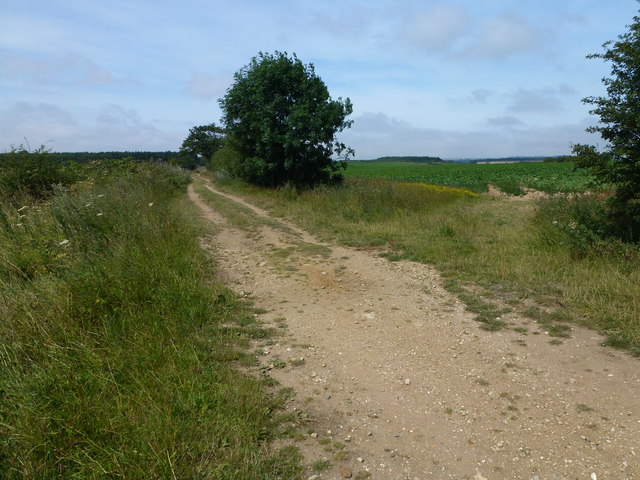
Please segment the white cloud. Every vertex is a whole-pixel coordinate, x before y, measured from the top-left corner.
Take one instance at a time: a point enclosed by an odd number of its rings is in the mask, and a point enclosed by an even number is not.
[[[192,74],[185,88],[186,92],[199,98],[205,99],[218,98],[223,96],[228,88],[231,86],[234,80],[233,75],[230,71],[225,71],[217,74],[197,73]]]
[[[533,51],[543,45],[544,35],[538,29],[533,27],[524,19],[515,15],[506,13],[499,16],[482,20],[478,26],[479,30],[464,49],[460,53],[462,57],[474,57],[500,59],[516,54]]]
[[[524,125],[522,121],[516,117],[510,116],[497,116],[499,117],[494,117],[487,119],[487,123],[492,126],[501,127],[514,127]]]
[[[434,128],[420,128],[392,118],[381,112],[364,114],[355,118],[353,128],[341,135],[341,140],[356,149],[356,159],[371,159],[387,155],[418,155],[439,156],[443,158],[464,158],[503,157],[515,155],[549,155],[569,153],[571,143],[594,142],[593,135],[586,134],[584,130],[589,123],[586,119],[581,123],[544,126],[525,126],[514,117],[495,118],[491,129],[461,130],[449,130]]]
[[[337,37],[346,37],[351,38],[360,36],[366,33],[371,24],[371,20],[376,17],[375,6],[369,2],[345,2],[335,6],[338,8],[327,8],[324,3],[314,4],[307,23],[302,25],[304,29],[311,29],[320,30]]]
[[[128,83],[123,80],[117,78],[108,71],[89,59],[78,54],[69,54],[44,58],[34,55],[14,54],[5,56],[2,60],[3,69],[8,79],[36,84],[39,86],[51,84],[62,83],[81,85],[95,87]]]
[[[495,96],[495,92],[492,90],[481,88],[475,89],[470,92],[469,95],[461,97],[448,99],[453,104],[459,105],[478,104],[486,104],[491,98]]]
[[[90,112],[82,118],[76,118],[68,111],[56,105],[45,103],[17,102],[0,111],[0,150],[8,150],[11,145],[20,144],[26,139],[32,147],[44,144],[56,151],[111,151],[115,150],[162,151],[169,149],[177,150],[186,133],[173,124],[163,123],[157,127],[154,122],[142,119],[137,110],[114,104],[104,106]]]
[[[575,94],[575,90],[569,86],[564,84],[557,87],[544,87],[536,89],[528,89],[520,88],[511,95],[511,101],[508,110],[512,112],[552,112],[562,110],[562,102],[559,96]]]
[[[16,50],[38,50],[51,51],[52,47],[61,42],[64,36],[64,30],[56,21],[38,14],[38,12],[20,13],[12,12],[10,8],[4,8],[3,4],[2,13],[0,16],[0,31],[2,31],[2,46],[7,49]]]
[[[484,89],[476,89],[471,92],[471,97],[474,102],[481,103],[486,103],[488,99],[494,95],[494,92],[490,90]]]
[[[5,126],[11,123],[47,122],[53,124],[57,124],[69,126],[75,126],[76,122],[70,113],[55,105],[42,102],[35,104],[24,102],[17,102],[8,109],[2,117]]]
[[[468,27],[469,20],[463,9],[441,5],[439,5],[431,10],[415,14],[411,13],[402,26],[404,28],[405,36],[410,43],[421,51],[432,52],[441,52],[449,50]]]
[[[115,104],[111,104],[102,108],[100,112],[96,115],[96,120],[98,124],[104,127],[114,126],[117,127],[139,127],[143,125],[138,112],[134,109],[126,109],[120,105]]]
[[[357,131],[359,135],[367,136],[368,135],[374,135],[387,134],[392,131],[399,129],[403,129],[410,128],[410,124],[406,122],[395,119],[381,112],[366,112],[354,119],[354,126],[352,130]]]
[[[412,46],[422,52],[442,54],[449,58],[461,61],[490,59],[499,60],[512,56],[538,50],[544,45],[546,37],[541,29],[531,24],[527,19],[509,12],[504,12],[488,16],[482,16],[468,7],[466,9],[438,4],[430,10],[422,11],[414,11],[410,9],[405,12],[403,23],[397,26],[401,36]]]
[[[72,136],[77,128],[77,122],[70,113],[55,105],[42,102],[38,103],[16,102],[4,111],[0,111],[0,130],[2,134],[0,150],[7,150],[10,146],[26,142],[35,148],[57,138]]]

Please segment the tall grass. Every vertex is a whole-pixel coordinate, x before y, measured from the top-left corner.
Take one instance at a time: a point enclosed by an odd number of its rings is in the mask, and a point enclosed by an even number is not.
[[[279,432],[278,410],[287,398],[268,391],[258,379],[237,373],[237,366],[252,364],[254,359],[243,351],[251,338],[266,334],[256,327],[251,309],[223,286],[212,281],[213,266],[197,244],[197,221],[191,206],[179,192],[189,179],[177,169],[145,165],[106,181],[76,186],[72,192],[59,189],[45,202],[31,202],[25,197],[2,202],[0,217],[0,470],[5,479],[92,478],[214,478],[218,479],[295,478],[300,472],[298,452],[290,448],[272,452],[268,444]]]
[[[277,214],[289,216],[306,228],[332,240],[358,247],[377,247],[382,254],[392,258],[406,258],[435,265],[444,276],[448,287],[462,296],[465,303],[471,304],[470,292],[479,295],[474,302],[482,306],[481,299],[494,301],[497,305],[494,309],[481,308],[479,318],[487,329],[501,328],[496,319],[504,310],[502,306],[509,305],[539,321],[550,334],[566,334],[566,327],[556,322],[572,321],[597,330],[608,336],[608,342],[640,356],[640,266],[640,249],[607,242],[595,248],[577,248],[585,238],[566,235],[573,224],[557,205],[568,205],[567,199],[557,199],[555,209],[543,208],[532,202],[469,195],[454,191],[430,189],[393,182],[372,182],[362,180],[334,188],[320,188],[293,196],[283,191],[267,191],[235,183],[227,185]]]

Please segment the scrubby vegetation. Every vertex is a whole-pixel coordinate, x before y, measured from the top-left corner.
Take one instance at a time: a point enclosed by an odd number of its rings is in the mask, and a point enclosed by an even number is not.
[[[273,452],[268,443],[280,432],[278,410],[287,397],[268,390],[259,379],[238,373],[237,366],[254,364],[255,359],[243,351],[250,339],[268,335],[256,322],[251,306],[212,280],[212,264],[198,245],[198,220],[182,192],[189,179],[183,170],[164,165],[125,161],[66,165],[53,177],[16,175],[10,191],[4,183],[0,208],[0,459],[0,477],[10,479],[83,478],[216,478],[221,479],[296,478],[300,471],[298,453],[289,447]],[[22,166],[49,165],[46,152],[15,152],[29,160]],[[75,172],[76,183],[67,182],[66,167]]]
[[[78,166],[76,162],[72,162],[65,158],[50,154],[43,146],[31,153],[24,145],[13,147],[10,152],[0,155],[0,196],[8,197],[23,193],[36,198],[41,198],[49,194],[55,185],[66,186],[76,181],[78,177]]]

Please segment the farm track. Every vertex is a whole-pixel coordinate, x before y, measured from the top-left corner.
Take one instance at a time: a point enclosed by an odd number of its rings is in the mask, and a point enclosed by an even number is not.
[[[290,407],[309,414],[311,421],[298,444],[308,463],[327,458],[332,465],[317,478],[365,478],[368,471],[373,479],[586,479],[640,479],[640,362],[624,353],[599,346],[603,339],[595,332],[576,328],[562,345],[551,345],[547,334],[523,335],[511,330],[491,332],[482,331],[458,299],[444,290],[438,273],[428,265],[409,262],[390,262],[366,251],[325,244],[290,223],[270,217],[268,213],[205,182],[204,186],[225,202],[234,202],[251,209],[250,215],[266,220],[249,229],[235,227],[190,187],[189,196],[217,229],[205,242],[217,260],[220,278],[239,293],[251,294],[256,306],[268,310],[261,319],[275,326],[286,326],[276,344],[263,347],[262,363],[282,385],[292,387],[297,394]]]

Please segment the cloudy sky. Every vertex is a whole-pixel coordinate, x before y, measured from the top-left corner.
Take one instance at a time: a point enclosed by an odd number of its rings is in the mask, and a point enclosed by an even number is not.
[[[609,74],[609,66],[598,60],[586,60],[585,55],[602,51],[601,44],[625,32],[640,8],[636,0],[234,0],[0,0],[0,152],[27,140],[32,148],[45,144],[54,151],[177,150],[191,126],[220,121],[218,100],[233,81],[233,74],[260,51],[296,53],[304,63],[313,63],[334,98],[349,97],[354,104],[353,127],[340,138],[356,150],[356,158],[366,159],[386,155],[435,155],[444,158],[459,158],[567,154],[572,143],[599,141],[583,129],[596,121],[580,101],[585,96],[604,94],[601,78]]]

